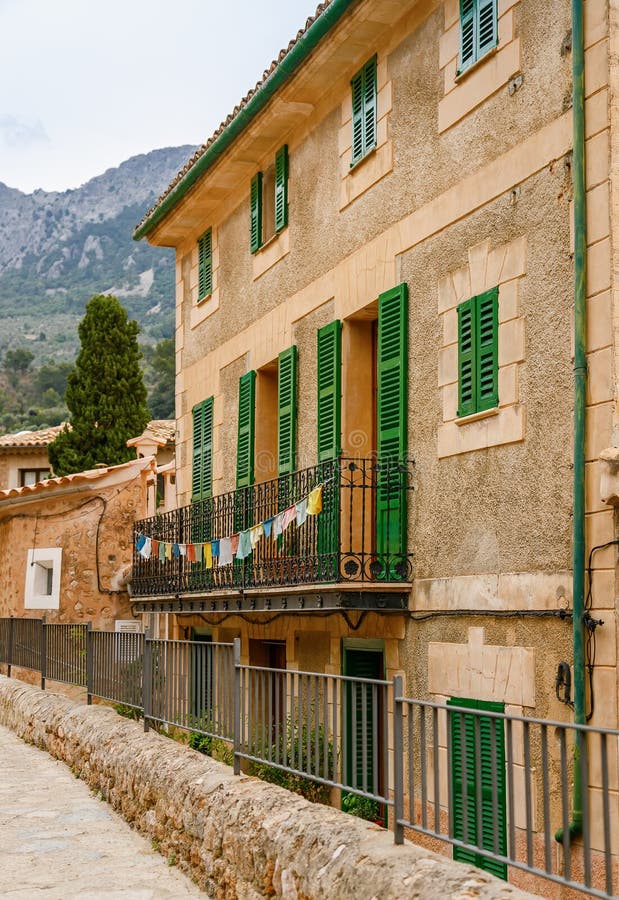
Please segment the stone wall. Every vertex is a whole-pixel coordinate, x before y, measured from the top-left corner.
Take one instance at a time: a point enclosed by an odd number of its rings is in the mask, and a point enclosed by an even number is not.
[[[14,730],[24,740],[46,750],[69,765],[76,776],[98,792],[136,829],[156,841],[163,855],[175,854],[179,865],[198,882],[207,895],[228,900],[280,897],[292,900],[353,897],[381,900],[412,898],[515,898],[531,897],[477,869],[452,862],[413,845],[394,846],[392,834],[333,809],[311,803],[280,788],[245,776],[235,777],[231,769],[155,733],[144,734],[139,724],[120,718],[113,710],[99,706],[88,707],[0,676],[0,722]]]

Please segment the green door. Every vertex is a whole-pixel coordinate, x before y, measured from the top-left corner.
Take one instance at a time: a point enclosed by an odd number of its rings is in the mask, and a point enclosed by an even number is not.
[[[382,691],[364,683],[346,682],[343,695],[344,715],[344,749],[345,753],[344,780],[349,785],[369,793],[380,793],[382,789],[381,767],[382,763]],[[343,674],[352,678],[367,679],[384,679],[384,654],[382,649],[363,649],[343,647]],[[344,794],[342,800],[343,808],[350,806],[352,795]],[[375,803],[375,819],[380,817],[380,806]],[[365,806],[370,810],[372,802],[365,800]]]
[[[190,640],[194,645],[189,647],[190,653],[189,659],[190,671],[190,704],[191,720],[194,727],[210,730],[210,725],[214,720],[213,699],[213,656],[210,650],[194,644],[211,643],[213,637],[192,627]]]

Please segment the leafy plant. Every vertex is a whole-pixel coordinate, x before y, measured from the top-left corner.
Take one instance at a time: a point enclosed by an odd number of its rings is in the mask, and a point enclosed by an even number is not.
[[[350,793],[345,793],[342,797],[342,801],[341,806],[342,810],[350,814],[366,820],[375,822],[380,819],[380,807],[378,802],[370,798]]]
[[[142,717],[142,712],[137,708],[120,703],[112,705],[114,709],[120,716],[137,721]]]
[[[304,770],[311,768],[318,776],[329,777],[324,765],[324,731],[321,725],[316,729],[309,728],[305,725],[299,726],[288,719],[285,730],[270,748],[270,759],[286,760],[289,767]],[[250,773],[268,782],[276,784],[302,796],[306,799],[328,805],[330,801],[330,787],[305,776],[287,771],[266,763],[251,762]],[[327,742],[327,760],[333,759],[333,746],[330,738]],[[318,742],[319,749],[318,760],[314,759],[312,750]],[[308,755],[308,744],[311,751]]]

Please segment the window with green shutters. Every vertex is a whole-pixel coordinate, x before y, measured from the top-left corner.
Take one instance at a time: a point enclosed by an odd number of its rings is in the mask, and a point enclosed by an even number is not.
[[[341,322],[337,320],[318,330],[317,335],[317,384],[318,388],[317,413],[318,462],[334,459],[340,455],[341,449]]]
[[[367,62],[351,81],[352,109],[352,161],[350,165],[354,165],[376,146],[377,138],[377,60],[376,56]]]
[[[199,259],[198,272],[198,302],[212,294],[213,284],[213,264],[212,241],[212,229],[208,229],[198,241],[198,255]]]
[[[461,417],[494,408],[498,405],[498,287],[479,295],[475,296],[460,304],[457,309],[458,321],[458,416]]]
[[[498,44],[498,29],[497,0],[460,0],[460,44],[459,73],[463,71],[483,57],[486,53]]]
[[[407,457],[407,384],[408,362],[408,289],[405,283],[379,295],[378,311],[377,383],[378,393],[377,417],[378,485],[376,506],[377,548],[379,554],[397,555],[406,552],[406,492],[402,475],[396,462]]]
[[[239,384],[238,429],[237,454],[236,488],[247,487],[253,484],[254,478],[254,446],[255,424],[255,389],[256,375],[255,371],[251,371],[240,377]]]
[[[256,252],[268,241],[288,225],[288,187],[289,165],[287,145],[283,145],[276,153],[274,164],[264,171],[256,173],[251,183],[250,200],[250,248],[252,253]]]
[[[213,440],[213,396],[193,407],[192,413],[193,417],[192,483],[192,502],[212,498],[212,462]]]
[[[279,354],[278,361],[278,476],[291,474],[296,469],[296,430],[297,408],[297,347],[294,345]]]
[[[450,712],[450,738],[451,796],[453,837],[484,850],[506,855],[507,849],[506,828],[505,741],[503,720],[475,714]],[[505,864],[465,849],[454,846],[453,856],[455,860],[470,863],[503,879],[507,879],[507,868]],[[452,697],[447,705],[479,711],[503,713],[505,704]],[[466,838],[464,831],[464,818],[466,814],[467,828]]]

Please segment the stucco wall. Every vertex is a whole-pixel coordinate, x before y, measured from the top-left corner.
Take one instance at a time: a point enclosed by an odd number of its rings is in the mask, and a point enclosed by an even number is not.
[[[391,833],[328,807],[312,804],[278,787],[243,776],[235,777],[229,768],[153,732],[145,735],[139,724],[120,719],[114,711],[100,707],[86,707],[0,676],[0,721],[28,741],[70,764],[72,771],[120,812],[133,826],[158,842],[161,853],[175,855],[179,865],[194,877],[207,895],[245,900],[276,896],[291,900],[345,897],[397,899],[438,897],[523,898],[530,896],[473,867],[457,864],[409,844],[395,848]]]

